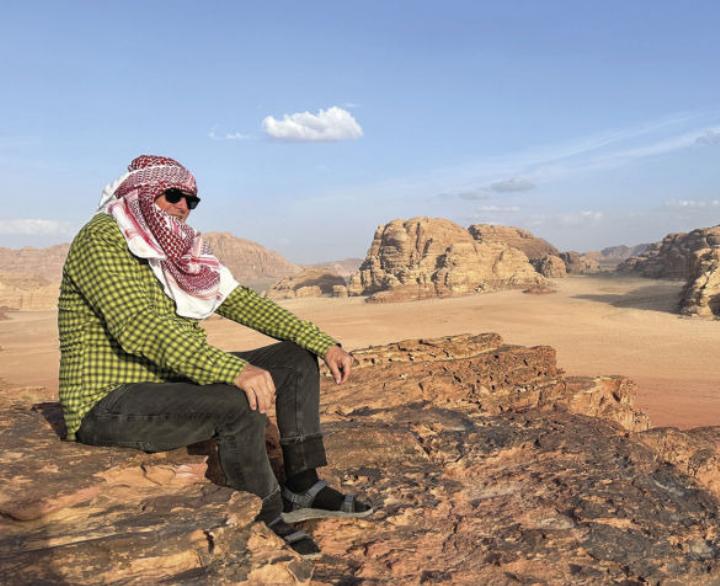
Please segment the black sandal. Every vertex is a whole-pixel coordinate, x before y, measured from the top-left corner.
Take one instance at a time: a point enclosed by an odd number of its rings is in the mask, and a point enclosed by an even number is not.
[[[305,559],[313,560],[322,557],[322,552],[309,534],[301,530],[297,530],[291,526],[280,516],[277,517],[266,525],[290,547]]]
[[[346,495],[339,510],[331,510],[312,507],[313,502],[320,491],[328,485],[325,481],[319,480],[305,492],[301,494],[293,492],[286,487],[282,487],[282,495],[286,511],[282,513],[283,520],[288,523],[293,523],[312,519],[333,518],[364,518],[369,516],[375,511],[372,507],[355,499],[355,495]]]

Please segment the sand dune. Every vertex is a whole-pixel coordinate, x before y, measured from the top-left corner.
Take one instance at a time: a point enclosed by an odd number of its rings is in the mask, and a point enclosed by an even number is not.
[[[283,301],[284,305],[304,318],[312,320],[342,341],[348,349],[410,338],[496,331],[509,343],[553,346],[558,351],[558,363],[570,374],[622,374],[633,378],[640,386],[639,406],[649,414],[654,425],[686,427],[720,424],[720,322],[681,318],[673,311],[682,283],[625,277],[578,276],[555,281],[559,293],[541,296],[524,295],[519,291],[502,291],[483,295],[381,305],[365,304],[362,299],[312,298]],[[56,394],[57,350],[56,315],[53,311],[11,313],[11,320],[0,323],[0,377],[21,385],[43,385]],[[268,338],[224,320],[214,319],[206,322],[211,342],[225,349],[242,349],[266,343]]]

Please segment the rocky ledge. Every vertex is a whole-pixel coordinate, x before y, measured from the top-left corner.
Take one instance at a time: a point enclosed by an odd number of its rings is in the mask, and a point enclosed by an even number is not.
[[[6,388],[0,411],[0,463],[0,573],[5,584],[45,583],[303,584],[720,584],[720,427],[686,431],[650,428],[648,419],[633,407],[634,384],[621,376],[566,377],[556,364],[553,348],[508,346],[496,333],[401,342],[358,350],[356,370],[344,386],[323,380],[322,408],[330,464],[324,477],[372,500],[378,510],[368,521],[324,520],[304,523],[326,554],[315,565],[300,559],[253,519],[259,499],[212,483],[222,483],[212,444],[161,454],[83,446],[59,441],[61,426],[57,404],[32,402],[33,390],[12,393]],[[277,465],[276,441],[269,434],[269,447]]]

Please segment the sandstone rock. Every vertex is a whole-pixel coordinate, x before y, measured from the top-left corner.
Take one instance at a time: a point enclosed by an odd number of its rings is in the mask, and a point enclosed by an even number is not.
[[[594,257],[598,260],[600,271],[615,271],[618,265],[630,257],[640,255],[646,251],[651,245],[650,243],[645,243],[632,246],[622,245],[607,247],[596,253],[585,253]]]
[[[557,289],[553,287],[548,286],[544,285],[536,285],[523,290],[523,294],[538,295],[544,295],[557,293]]]
[[[565,263],[559,256],[553,255],[546,255],[534,264],[537,271],[544,276],[548,278],[563,278],[567,276],[567,271]]]
[[[0,572],[3,584],[180,583],[217,583],[250,584],[264,583],[309,584],[312,567],[287,548],[264,525],[252,522],[261,504],[256,496],[212,484],[204,477],[207,467],[204,456],[190,455],[187,449],[149,455],[137,450],[93,447],[59,440],[53,429],[62,420],[57,404],[44,403],[31,410],[26,404],[5,405],[0,413],[2,478],[0,482]]]
[[[370,521],[326,520],[306,523],[327,554],[316,566],[315,579],[319,583],[586,584],[632,583],[713,584],[720,579],[720,523],[717,516],[718,500],[705,480],[720,470],[717,462],[703,455],[694,459],[707,465],[707,475],[693,477],[660,459],[647,440],[652,431],[637,435],[624,429],[643,429],[648,421],[632,407],[632,385],[623,378],[563,379],[550,349],[507,347],[496,334],[426,340],[412,340],[356,352],[358,378],[341,386],[327,385],[322,395],[334,481],[367,493],[380,509]],[[702,437],[719,437],[716,427]],[[604,417],[587,417],[583,411]]]
[[[309,269],[323,270],[332,274],[336,274],[346,278],[358,270],[359,267],[364,260],[360,258],[348,258],[340,260],[313,264],[304,266],[304,268]]]
[[[565,262],[567,274],[591,274],[599,272],[600,268],[598,260],[591,255],[582,254],[574,251],[570,251],[560,253],[560,258]]]
[[[43,276],[30,273],[12,273],[2,272],[0,276],[0,305],[16,310],[35,310],[52,309],[56,307],[59,293],[59,281],[50,281]]]
[[[267,292],[268,297],[275,299],[286,299],[298,297],[308,297],[331,296],[335,295],[335,287],[346,287],[345,280],[342,276],[319,269],[305,269],[296,275],[285,278],[274,284]]]
[[[321,407],[330,464],[322,476],[347,491],[363,493],[378,510],[367,520],[318,520],[301,524],[321,545],[325,556],[314,564],[313,584],[717,584],[720,579],[720,427],[686,431],[646,429],[648,421],[633,405],[634,384],[621,377],[566,377],[556,363],[554,349],[544,346],[528,348],[506,344],[496,333],[404,341],[353,351],[356,363],[351,379],[335,386],[323,364]],[[56,403],[31,406],[12,392],[0,407],[0,572],[4,584],[54,583],[308,584],[313,568],[289,551],[265,526],[251,521],[259,507],[258,498],[209,483],[205,448],[154,454],[60,442],[51,429],[60,421]],[[277,437],[270,442],[277,466]]]
[[[634,382],[623,377],[615,376],[606,376],[602,377],[571,377],[567,379],[568,391],[572,394],[566,400],[568,407],[571,412],[600,418],[615,422],[625,429],[632,431],[644,431],[650,427],[650,421],[646,414],[634,408],[634,399],[637,389]]]
[[[545,240],[534,236],[530,231],[510,226],[483,224],[475,224],[468,227],[469,233],[478,241],[504,244],[521,250],[528,258],[533,263],[542,259],[547,256],[558,256],[559,252],[554,246]]]
[[[639,436],[640,441],[652,448],[660,461],[674,465],[684,473],[694,478],[702,485],[712,492],[716,497],[720,498],[720,427],[708,427],[682,431],[672,428],[657,428],[649,430]]]
[[[351,295],[372,295],[381,292],[385,295],[374,296],[373,301],[409,300],[428,297],[466,294],[506,288],[520,288],[544,282],[521,251],[502,243],[475,240],[468,231],[448,220],[422,217],[408,220],[396,220],[378,228],[369,252],[358,273],[353,274],[347,289]]]
[[[0,247],[0,273],[15,275],[29,275],[42,277],[46,283],[61,281],[63,267],[70,245],[66,243],[44,248],[25,247],[18,249],[4,248]]]
[[[679,305],[680,313],[701,317],[720,317],[720,225],[714,227],[697,229],[687,233],[668,234],[662,241],[651,246],[642,255],[630,258],[618,266],[618,272],[638,275],[650,278],[684,279],[686,283]]]
[[[332,297],[339,297],[344,298],[348,297],[348,289],[346,285],[333,285],[332,290]]]

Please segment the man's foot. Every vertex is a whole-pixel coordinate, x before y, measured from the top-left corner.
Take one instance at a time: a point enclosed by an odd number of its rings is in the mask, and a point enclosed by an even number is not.
[[[326,481],[316,480],[308,489],[301,492],[295,492],[288,486],[283,487],[282,491],[283,503],[283,512],[282,517],[286,522],[291,523],[313,519],[338,517],[361,518],[367,517],[373,513],[372,507],[364,502],[356,500],[355,495],[344,495],[327,485]]]
[[[322,555],[321,551],[315,542],[306,532],[296,529],[290,525],[279,515],[277,518],[267,524],[269,528],[294,550],[304,558],[312,560],[317,559]]]

